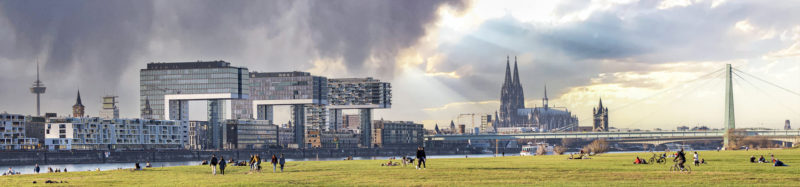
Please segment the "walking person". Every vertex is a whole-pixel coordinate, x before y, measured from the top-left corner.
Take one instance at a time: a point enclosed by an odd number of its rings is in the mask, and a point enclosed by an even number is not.
[[[214,155],[216,154],[212,154],[212,158],[210,160],[210,165],[212,169],[212,174],[215,175],[216,175],[216,169],[217,169],[216,165],[218,164],[218,160],[216,156]]]
[[[256,170],[260,172],[261,170],[261,158],[259,154],[257,154],[255,155],[256,165]]]
[[[250,171],[255,171],[256,167],[255,165],[256,161],[255,160],[255,155],[253,154],[250,155],[249,163],[250,167]]]
[[[695,151],[693,157],[693,159],[695,166],[699,166],[699,164],[700,162],[698,153]]]
[[[281,172],[283,172],[284,166],[286,162],[285,159],[284,154],[281,153],[281,155],[279,159],[280,169]]]
[[[426,157],[425,153],[424,148],[420,146],[421,147],[418,147],[417,153],[416,155],[418,162],[416,169],[422,169],[426,168]]]
[[[271,163],[273,166],[273,173],[276,172],[278,160],[276,156],[276,155],[273,154],[271,158]]]
[[[40,172],[40,168],[38,164],[36,164],[34,168],[34,173],[38,174]]]
[[[223,175],[224,175],[225,168],[227,163],[225,159],[221,155],[219,163],[220,174]]]

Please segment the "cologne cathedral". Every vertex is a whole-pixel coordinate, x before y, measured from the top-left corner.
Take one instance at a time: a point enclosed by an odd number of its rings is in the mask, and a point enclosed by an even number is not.
[[[546,87],[541,107],[526,108],[523,90],[519,76],[516,56],[512,77],[510,66],[510,60],[507,56],[507,61],[505,75],[505,79],[501,89],[501,104],[499,114],[495,116],[496,122],[498,128],[521,127],[529,127],[537,129],[539,131],[569,131],[576,130],[578,126],[578,120],[576,116],[572,115],[568,109],[561,107],[550,107],[548,102]]]

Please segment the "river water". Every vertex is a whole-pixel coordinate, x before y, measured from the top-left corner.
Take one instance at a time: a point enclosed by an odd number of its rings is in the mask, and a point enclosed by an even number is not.
[[[98,169],[103,171],[108,170],[135,168],[135,163],[131,162],[127,163],[106,163],[84,164],[54,164],[40,165],[40,172],[45,174],[48,170],[48,167],[55,169],[59,168],[63,171],[65,167],[68,172],[78,171],[94,171]],[[32,174],[35,165],[18,165],[14,166],[0,166],[0,173],[7,172],[10,167],[14,172],[19,172],[22,174]],[[151,162],[152,167],[166,167],[175,166],[196,165],[200,165],[201,161],[176,161],[172,162]],[[468,157],[472,158],[489,157],[493,157],[495,154],[475,154],[473,155],[431,155],[427,157],[431,159],[444,158],[461,158]],[[286,158],[287,162],[300,161],[323,161],[342,160],[346,157],[341,157],[339,158],[314,158],[292,159]],[[353,157],[354,160],[386,160],[391,157]],[[506,154],[506,156],[517,156],[520,154]],[[144,167],[146,163],[140,163],[140,166]],[[394,157],[398,159],[400,157]]]

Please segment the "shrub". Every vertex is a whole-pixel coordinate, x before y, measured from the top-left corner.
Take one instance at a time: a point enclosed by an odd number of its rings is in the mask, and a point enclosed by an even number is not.
[[[555,146],[553,150],[554,150],[554,153],[558,155],[562,155],[565,151],[566,153],[567,148],[563,146]]]
[[[597,139],[588,145],[583,148],[584,150],[585,151],[589,153],[593,153],[597,154],[607,152],[609,148],[609,146],[607,142],[603,139]]]

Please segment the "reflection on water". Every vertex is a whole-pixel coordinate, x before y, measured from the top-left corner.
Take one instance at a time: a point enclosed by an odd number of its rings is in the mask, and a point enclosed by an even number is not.
[[[85,164],[52,164],[46,165],[40,164],[40,173],[47,173],[49,166],[54,170],[58,168],[62,170],[66,169],[71,172],[78,171],[94,171],[97,169],[103,170],[128,169],[135,167],[135,163],[132,162],[128,163],[107,163]],[[200,165],[201,161],[177,161],[173,162],[153,162],[150,164],[154,167],[184,166],[187,165]],[[22,174],[32,174],[33,172],[34,165],[19,165],[15,166],[0,166],[2,172],[6,172],[9,167],[13,170]],[[429,155],[428,159],[449,158],[463,158],[467,157],[472,158],[491,157],[495,154],[476,154],[474,155]],[[343,160],[347,157],[335,157],[331,158],[315,158],[287,159],[287,162],[298,161],[322,161]],[[380,156],[378,157],[353,157],[354,160],[386,160],[393,157]],[[506,154],[506,156],[517,156],[520,154]],[[140,163],[140,166],[144,167],[147,163]],[[403,156],[398,156],[393,158],[398,159]],[[415,155],[408,155],[412,157]]]

